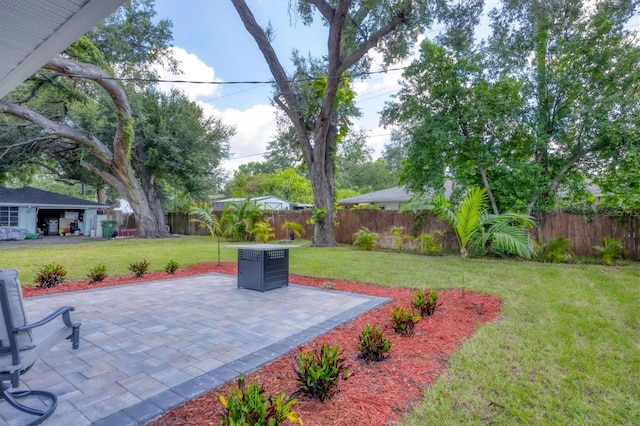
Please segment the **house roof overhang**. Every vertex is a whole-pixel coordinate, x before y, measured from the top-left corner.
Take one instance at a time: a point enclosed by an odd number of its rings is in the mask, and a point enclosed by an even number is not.
[[[22,0],[0,0],[0,81],[0,98],[5,96],[32,75],[53,57],[75,41],[122,5],[125,0],[56,0],[44,1]]]

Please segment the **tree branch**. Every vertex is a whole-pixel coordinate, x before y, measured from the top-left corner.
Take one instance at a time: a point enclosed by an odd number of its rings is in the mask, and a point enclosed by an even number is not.
[[[339,70],[341,74],[360,60],[368,51],[377,46],[378,42],[384,37],[394,31],[398,26],[407,22],[407,19],[404,11],[401,11],[386,25],[374,33],[352,53],[348,57],[343,60]]]
[[[110,75],[94,65],[78,62],[58,55],[47,63],[43,68],[62,73],[70,77],[79,76],[92,80],[101,86],[109,95],[112,99],[117,109],[117,118],[119,123],[114,140],[114,149],[113,156],[115,164],[119,166],[128,164],[129,152],[133,142],[132,118],[131,109],[126,94],[118,82],[112,79]]]
[[[326,20],[330,22],[333,20],[334,10],[326,1],[322,0],[303,0],[303,1],[316,7]]]
[[[97,157],[106,164],[113,162],[113,155],[106,145],[94,136],[77,130],[65,125],[57,123],[38,113],[18,105],[10,103],[0,103],[0,112],[20,118],[30,122],[38,126],[46,133],[53,136],[68,139],[81,145],[85,146]]]
[[[92,164],[86,161],[82,160],[80,162],[80,166],[103,179],[106,182],[112,186],[121,194],[128,194],[127,188],[123,185],[121,181],[111,174],[104,170],[98,168]]]
[[[262,29],[257,23],[254,16],[244,0],[231,0],[238,13],[245,27],[255,40],[265,59],[275,80],[277,86],[286,103],[287,108],[283,110],[288,115],[294,126],[298,138],[303,151],[312,152],[311,142],[308,133],[305,128],[300,112],[300,105],[292,89],[287,76],[267,36]],[[282,105],[282,100],[276,96],[274,100],[278,105]],[[313,161],[313,157],[311,154],[308,161]]]

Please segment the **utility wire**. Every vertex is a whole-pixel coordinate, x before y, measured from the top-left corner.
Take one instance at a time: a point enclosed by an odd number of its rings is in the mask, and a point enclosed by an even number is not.
[[[272,84],[276,83],[276,80],[255,81],[251,80],[241,81],[203,81],[193,80],[171,79],[139,78],[137,77],[101,77],[101,79],[108,80],[131,82],[163,83],[186,84],[228,85],[253,84]],[[407,67],[389,68],[382,70],[365,72],[354,74],[350,77],[360,77],[368,75],[383,74],[393,71],[399,71],[407,69],[408,65]],[[72,74],[54,73],[59,76],[76,78],[89,79],[91,78],[89,76],[80,74]],[[292,83],[296,81],[315,81],[324,79],[327,77],[319,77],[315,78],[307,78],[303,80],[299,79],[291,79],[283,81],[286,83]],[[341,76],[336,78],[343,78]]]

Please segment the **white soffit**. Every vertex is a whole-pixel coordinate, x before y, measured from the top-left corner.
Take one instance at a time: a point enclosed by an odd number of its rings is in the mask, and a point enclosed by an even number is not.
[[[32,75],[51,59],[116,10],[126,0],[0,0],[0,99]]]

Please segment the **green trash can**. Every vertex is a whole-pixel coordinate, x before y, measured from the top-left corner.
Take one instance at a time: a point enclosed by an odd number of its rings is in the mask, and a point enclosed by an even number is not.
[[[114,233],[115,227],[117,222],[115,221],[110,220],[106,220],[101,222],[102,226],[102,234],[103,238],[107,239],[112,238],[112,234]]]

